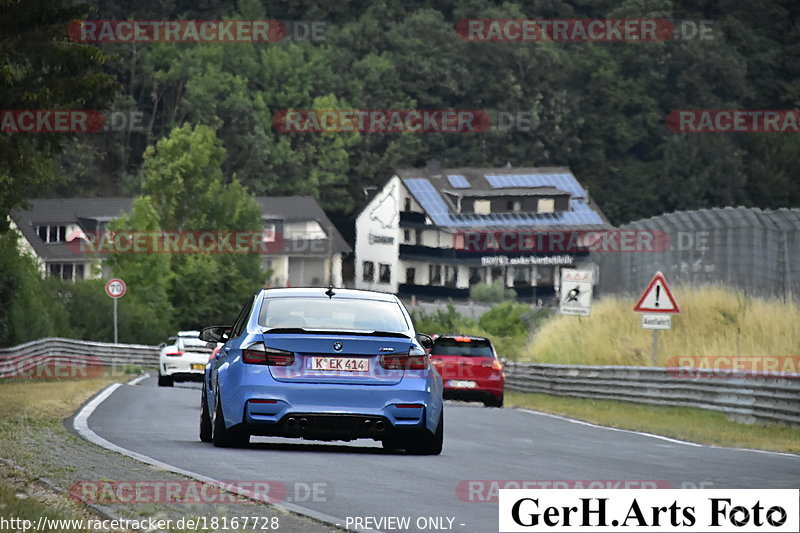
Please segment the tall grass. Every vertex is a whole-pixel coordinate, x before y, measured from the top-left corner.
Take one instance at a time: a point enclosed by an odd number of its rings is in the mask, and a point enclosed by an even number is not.
[[[761,300],[730,289],[716,286],[678,288],[673,291],[682,313],[673,316],[673,329],[658,332],[658,365],[663,365],[667,358],[673,356],[800,356],[800,306],[794,303]],[[639,313],[631,311],[635,302],[633,298],[609,297],[595,303],[590,317],[559,316],[544,324],[521,351],[520,360],[531,362],[574,364],[634,365],[651,365],[652,331],[641,329]]]

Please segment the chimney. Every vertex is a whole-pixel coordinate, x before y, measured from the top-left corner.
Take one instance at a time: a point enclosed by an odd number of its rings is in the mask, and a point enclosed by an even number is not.
[[[441,177],[441,162],[437,159],[432,159],[427,162],[425,169],[428,177]]]

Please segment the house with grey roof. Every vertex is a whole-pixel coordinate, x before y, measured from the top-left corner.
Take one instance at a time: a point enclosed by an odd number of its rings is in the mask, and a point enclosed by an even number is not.
[[[80,247],[81,239],[100,234],[106,230],[107,223],[130,211],[133,198],[64,198],[30,200],[28,209],[13,210],[10,216],[11,225],[21,236],[20,245],[38,261],[43,274],[69,280],[104,277],[103,253],[85,253],[92,247]],[[261,255],[264,267],[272,271],[272,279],[264,280],[266,284],[276,286],[318,286],[332,283],[337,286],[342,286],[342,256],[351,253],[351,248],[312,196],[291,196],[287,197],[255,197],[261,209],[264,239],[278,239],[279,246],[265,246]]]
[[[368,200],[356,219],[355,270],[355,287],[423,298],[468,298],[471,287],[480,282],[500,282],[517,292],[518,297],[536,300],[555,296],[561,268],[594,267],[588,250],[575,246],[559,248],[551,244],[554,237],[611,229],[610,223],[569,169],[564,167],[503,168],[462,168],[442,169],[434,164],[420,169],[398,169]],[[533,239],[545,237],[545,246],[497,246],[497,238],[519,239],[521,234]]]

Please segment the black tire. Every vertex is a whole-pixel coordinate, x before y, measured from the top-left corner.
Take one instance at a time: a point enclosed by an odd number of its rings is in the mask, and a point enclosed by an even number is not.
[[[215,415],[212,425],[212,441],[215,447],[243,447],[249,445],[249,434],[243,432],[235,428],[226,428],[225,424],[220,400],[217,396]]]
[[[484,404],[486,407],[499,408],[503,407],[504,401],[503,395],[499,397],[490,396],[488,399],[484,400]]]
[[[173,387],[174,383],[174,380],[172,376],[164,376],[160,374],[159,373],[158,380],[158,385],[161,387]]]
[[[432,433],[426,429],[418,436],[414,439],[408,441],[404,447],[409,455],[438,455],[442,452],[443,444],[443,434],[444,418],[442,412],[440,416],[436,431]]]
[[[206,388],[204,383],[202,391],[200,423],[199,436],[201,441],[207,443],[212,442],[212,424],[207,402]]]
[[[398,439],[394,438],[388,438],[382,440],[382,446],[384,450],[394,451],[404,449],[404,445],[402,441]]]

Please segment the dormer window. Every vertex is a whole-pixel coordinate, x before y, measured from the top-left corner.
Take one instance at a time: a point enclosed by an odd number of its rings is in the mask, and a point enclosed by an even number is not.
[[[555,210],[555,200],[552,198],[541,198],[538,200],[537,211],[539,213],[553,213]]]
[[[477,200],[477,198],[474,202],[474,214],[491,214],[491,200]]]
[[[66,242],[66,226],[48,225],[36,227],[39,236],[42,241],[46,243]]]
[[[276,223],[265,223],[263,227],[263,242],[270,243],[275,242],[276,238]]]

